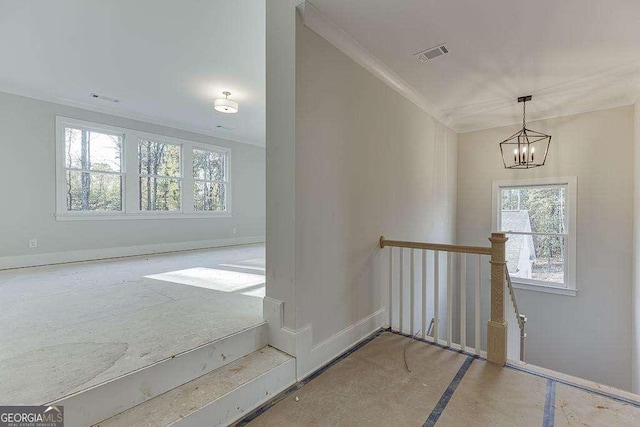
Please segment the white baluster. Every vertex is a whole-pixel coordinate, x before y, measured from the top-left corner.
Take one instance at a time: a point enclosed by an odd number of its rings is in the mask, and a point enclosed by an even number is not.
[[[481,320],[480,297],[480,290],[481,268],[481,255],[477,255],[477,261],[475,283],[475,290],[474,294],[475,300],[475,351],[478,356],[481,350],[481,333],[480,335],[481,327]]]
[[[410,251],[410,258],[411,256],[410,263],[410,335],[413,336],[414,334],[414,311],[415,307],[414,288],[415,288],[414,283],[414,251],[413,247]]]
[[[439,327],[439,251],[434,251],[434,326],[433,333],[434,342],[438,343]]]
[[[389,246],[389,296],[388,300],[389,328],[393,331],[393,247]]]
[[[447,255],[447,319],[448,317],[447,326],[447,346],[451,347],[452,339],[452,326],[453,320],[452,305],[453,297],[452,299],[453,287],[452,279],[453,265],[453,256],[452,252],[448,252]]]
[[[462,253],[460,255],[460,273],[461,277],[460,284],[460,324],[460,342],[461,348],[464,352],[466,349],[466,254]]]
[[[422,249],[422,338],[426,340],[427,332],[427,251]]]
[[[404,252],[404,248],[400,248],[400,257],[399,266],[400,266],[399,279],[399,332],[403,334],[403,280],[404,258],[403,254]]]

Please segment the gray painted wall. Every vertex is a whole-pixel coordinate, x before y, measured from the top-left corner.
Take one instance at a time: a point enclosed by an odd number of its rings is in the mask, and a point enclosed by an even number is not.
[[[8,94],[0,92],[0,166],[2,173],[0,191],[3,196],[0,214],[0,257],[40,254],[83,250],[211,240],[223,238],[265,236],[265,152],[263,148],[127,119]],[[75,221],[55,221],[55,115],[74,118],[232,148],[232,170],[233,218]],[[28,239],[38,238],[39,248],[29,250]],[[237,228],[237,235],[232,234],[233,227]]]
[[[631,390],[632,258],[634,114],[633,106],[629,106],[530,123],[532,128],[553,136],[547,164],[543,167],[526,171],[504,170],[497,143],[517,131],[517,126],[497,128],[458,135],[458,175],[457,240],[459,244],[487,245],[486,239],[491,230],[491,199],[492,181],[496,180],[569,176],[578,176],[577,201],[577,298],[524,290],[516,290],[520,311],[527,315],[527,362],[565,373],[625,389]]]
[[[378,237],[384,234],[387,238],[439,242],[453,242],[455,229],[456,156],[456,134],[407,100],[307,27],[298,22],[296,37],[295,205],[295,268],[296,328],[313,324],[313,344],[317,344],[386,306],[388,277],[388,252],[379,250]]]

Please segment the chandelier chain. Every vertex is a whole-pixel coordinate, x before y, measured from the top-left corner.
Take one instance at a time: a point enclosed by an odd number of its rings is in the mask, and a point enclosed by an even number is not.
[[[526,128],[525,113],[526,115],[526,101],[524,101],[523,104],[523,128]]]

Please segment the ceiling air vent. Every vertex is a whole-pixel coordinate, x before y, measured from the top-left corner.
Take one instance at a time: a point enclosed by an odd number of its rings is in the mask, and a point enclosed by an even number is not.
[[[92,93],[90,94],[91,98],[109,102],[114,103],[119,103],[122,101],[121,100],[97,94],[98,93]]]
[[[445,54],[450,53],[445,43],[440,45],[426,50],[418,53],[414,54],[414,58],[418,60],[423,63]]]

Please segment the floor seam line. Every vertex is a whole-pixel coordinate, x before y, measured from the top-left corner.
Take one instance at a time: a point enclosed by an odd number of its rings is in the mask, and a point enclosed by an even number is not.
[[[376,330],[360,341],[337,356],[301,380],[297,381],[293,384],[275,396],[255,408],[246,415],[230,425],[237,427],[241,427],[246,425],[258,417],[266,412],[278,403],[291,395],[291,394],[300,389],[326,371],[352,354],[356,352],[386,331],[385,329],[381,328]]]
[[[435,425],[442,414],[467,371],[475,358],[472,356],[467,356],[467,358],[460,368],[452,380],[436,405],[423,425],[423,427],[431,427]]]
[[[545,402],[543,416],[543,420],[542,427],[553,427],[554,425],[555,414],[556,386],[556,381],[552,379],[547,379]]]

